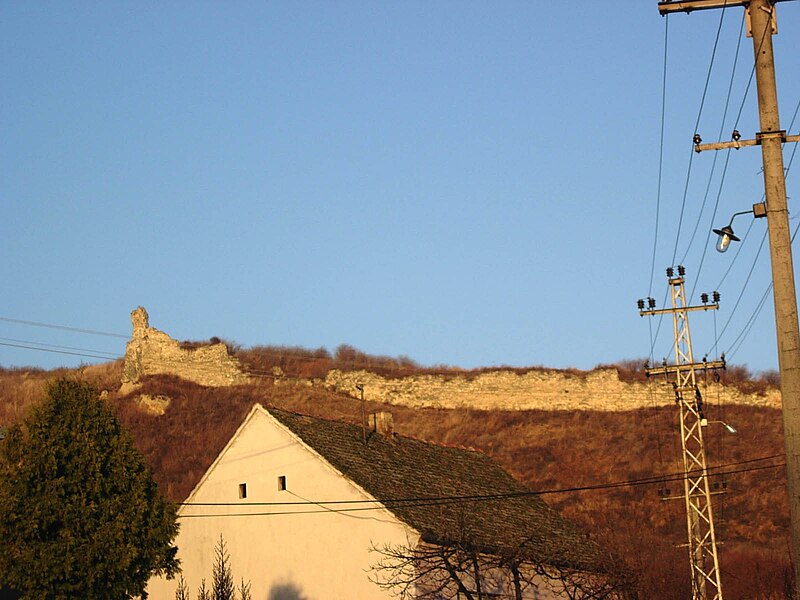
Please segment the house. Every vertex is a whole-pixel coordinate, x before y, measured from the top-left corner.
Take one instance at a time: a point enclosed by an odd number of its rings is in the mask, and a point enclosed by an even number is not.
[[[385,580],[389,573],[376,568],[379,563],[391,562],[391,550],[405,549],[435,561],[435,553],[425,554],[422,550],[459,546],[486,565],[477,577],[465,567],[460,589],[467,594],[480,584],[484,597],[514,598],[511,580],[501,573],[499,562],[485,560],[496,555],[547,567],[538,574],[527,571],[525,598],[547,599],[561,597],[550,572],[599,572],[602,552],[574,525],[565,519],[481,452],[441,446],[394,434],[389,412],[372,415],[370,428],[304,416],[256,404],[179,510],[180,531],[176,541],[184,579],[194,599],[203,578],[210,588],[215,547],[222,534],[229,553],[234,580],[250,580],[253,600],[296,600],[379,599],[396,597],[398,589],[382,588],[375,580]],[[174,599],[177,581],[153,578],[148,587],[150,599]],[[437,580],[432,570],[430,576],[413,583],[421,593],[438,585],[456,598],[458,582]],[[423,564],[414,564],[413,571],[425,571]]]

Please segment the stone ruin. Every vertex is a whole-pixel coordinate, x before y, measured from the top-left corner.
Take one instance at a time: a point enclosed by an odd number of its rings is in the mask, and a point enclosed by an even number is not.
[[[130,313],[133,329],[132,336],[126,347],[123,371],[122,384],[137,384],[142,376],[160,374],[177,376],[183,379],[208,387],[221,387],[247,383],[251,380],[242,370],[238,360],[230,356],[225,343],[215,343],[195,348],[185,348],[178,342],[165,333],[149,326],[149,316],[146,310],[140,306]]]

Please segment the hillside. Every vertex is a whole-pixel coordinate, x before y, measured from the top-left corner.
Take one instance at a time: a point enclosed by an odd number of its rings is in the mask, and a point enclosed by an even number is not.
[[[675,407],[659,406],[628,411],[556,410],[493,410],[416,408],[367,402],[367,411],[391,410],[398,433],[445,444],[474,447],[486,452],[533,489],[544,492],[546,501],[589,529],[602,542],[616,549],[642,573],[643,598],[677,599],[689,597],[686,549],[674,547],[684,541],[686,529],[682,500],[660,500],[659,490],[669,486],[672,498],[681,494],[680,482],[652,481],[652,476],[679,472]],[[244,385],[211,388],[164,375],[143,377],[139,387],[120,393],[121,361],[71,372],[0,371],[0,422],[7,425],[19,418],[38,397],[46,379],[66,375],[88,380],[102,390],[146,456],[160,485],[174,501],[183,499],[226,442],[254,402],[331,419],[359,422],[362,404],[353,397],[301,379],[300,369],[308,370],[310,360],[283,361],[267,367],[296,375],[292,380],[261,376]],[[725,465],[727,493],[716,497],[715,512],[722,540],[721,559],[726,598],[779,598],[784,588],[788,562],[788,509],[782,464],[781,412],[764,406],[718,404],[708,398],[707,418],[729,422],[737,427],[738,435],[723,434],[724,428],[710,426],[706,431],[710,466]],[[641,479],[651,481],[642,485],[607,485]],[[319,357],[315,370],[334,357]],[[365,368],[361,361],[352,361],[352,367]],[[604,485],[604,489],[574,490]],[[722,476],[715,476],[713,482],[722,484]]]

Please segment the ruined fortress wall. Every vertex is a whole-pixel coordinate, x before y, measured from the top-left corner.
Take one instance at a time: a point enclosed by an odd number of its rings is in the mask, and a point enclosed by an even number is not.
[[[392,379],[364,371],[346,372],[335,370],[328,373],[323,385],[330,389],[360,397],[356,384],[364,385],[364,399],[412,407],[463,408],[486,410],[587,410],[620,411],[674,404],[673,389],[662,382],[645,383],[620,381],[615,369],[598,369],[581,376],[553,370],[532,371],[521,375],[508,371],[495,371],[468,378],[424,375]],[[765,395],[743,394],[733,387],[710,384],[707,389],[700,387],[708,404],[720,403],[780,407],[780,391],[772,388]]]
[[[219,387],[246,383],[250,380],[242,371],[237,360],[229,355],[225,344],[219,343],[192,349],[181,348],[180,344],[165,333],[149,326],[149,317],[144,307],[139,307],[131,313],[133,332],[131,340],[127,343],[123,371],[123,383],[136,383],[144,375],[164,374],[173,375],[208,387]]]
[[[464,408],[483,410],[589,410],[622,411],[674,404],[674,392],[658,378],[652,383],[628,382],[620,381],[616,369],[598,369],[579,375],[557,370],[537,370],[522,374],[500,370],[467,377],[463,376],[420,375],[394,379],[363,371],[344,372],[337,370],[330,371],[324,380],[311,381],[277,377],[276,384],[286,383],[318,385],[359,398],[361,393],[356,386],[364,385],[364,399],[409,407]],[[143,375],[161,374],[174,375],[201,385],[217,387],[247,383],[252,379],[243,372],[238,361],[229,355],[224,344],[213,344],[193,349],[181,348],[180,344],[165,333],[149,326],[149,318],[145,309],[140,307],[132,312],[133,335],[126,348],[122,383],[137,383]],[[744,394],[734,387],[711,384],[701,390],[707,403],[741,404],[780,408],[780,391],[769,388],[765,394]]]

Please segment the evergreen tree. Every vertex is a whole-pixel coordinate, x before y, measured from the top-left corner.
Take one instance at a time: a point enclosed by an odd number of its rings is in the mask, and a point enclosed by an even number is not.
[[[239,588],[240,600],[252,600],[251,589],[250,581],[246,582],[242,577],[241,584]]]
[[[181,573],[175,596],[175,600],[190,600],[189,595],[189,590],[187,585]]]
[[[46,398],[21,424],[12,428],[0,445],[0,539],[3,547],[0,553],[0,586],[15,590],[25,599],[82,598],[88,600],[122,600],[145,594],[146,581],[154,575],[174,576],[178,569],[177,550],[172,544],[177,532],[175,507],[162,497],[141,455],[108,407],[101,401],[93,388],[82,383],[60,380],[48,385]]]
[[[215,560],[212,573],[213,580],[212,587],[212,600],[234,600],[235,594],[235,588],[230,563],[230,559],[223,536],[221,533],[219,539],[215,547]]]
[[[201,579],[201,584],[198,590],[197,600],[211,600],[211,596],[207,589],[205,585],[205,579]]]

